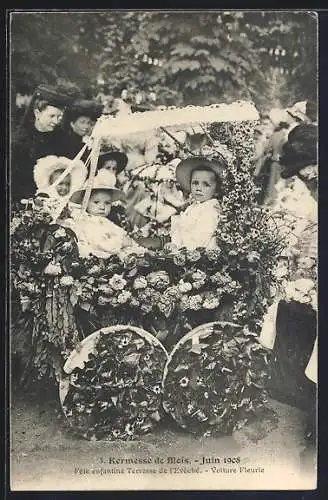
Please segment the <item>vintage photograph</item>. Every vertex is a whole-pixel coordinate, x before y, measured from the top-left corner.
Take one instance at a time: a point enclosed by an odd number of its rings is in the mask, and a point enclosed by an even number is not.
[[[9,13],[10,143],[10,292],[9,365],[10,381],[10,487],[11,491],[216,490],[309,490],[317,488],[317,341],[318,115],[318,15],[308,10],[156,11],[14,10]]]

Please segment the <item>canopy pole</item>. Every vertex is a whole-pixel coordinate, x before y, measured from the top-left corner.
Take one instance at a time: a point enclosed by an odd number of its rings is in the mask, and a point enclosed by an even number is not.
[[[72,161],[71,165],[68,166],[56,180],[52,183],[51,188],[55,188],[58,184],[64,180],[67,175],[71,172],[74,167],[74,164],[75,162],[80,160],[84,153],[87,147],[87,145],[85,145],[81,150],[75,157],[75,158],[70,161]]]
[[[86,212],[87,206],[90,198],[91,192],[94,182],[98,161],[100,150],[101,141],[99,137],[98,140],[94,142],[93,147],[91,153],[90,162],[91,160],[89,179],[88,177],[87,185],[82,204],[81,212],[81,216]]]

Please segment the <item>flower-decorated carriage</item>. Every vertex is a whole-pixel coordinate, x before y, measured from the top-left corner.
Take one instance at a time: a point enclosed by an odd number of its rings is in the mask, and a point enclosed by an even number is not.
[[[131,136],[134,143],[159,130],[170,137],[178,147],[177,160],[193,155],[224,158],[226,169],[220,219],[216,234],[216,248],[177,248],[168,244],[161,250],[110,256],[105,259],[94,256],[83,258],[79,255],[75,234],[62,224],[62,208],[36,207],[33,201],[26,200],[25,208],[13,215],[11,240],[12,266],[12,353],[20,352],[25,364],[24,375],[40,378],[52,378],[59,383],[61,403],[67,420],[75,431],[89,439],[128,439],[150,430],[161,418],[165,410],[186,430],[207,434],[230,431],[244,423],[265,401],[265,383],[268,376],[268,350],[257,341],[263,316],[272,299],[270,286],[274,280],[273,268],[282,244],[278,231],[273,231],[269,213],[257,204],[257,190],[253,182],[253,130],[259,115],[250,103],[238,102],[233,104],[138,113],[124,118],[101,117],[96,124],[90,144],[89,178],[80,210],[85,211],[94,181],[100,150],[106,142],[117,143]],[[164,165],[166,155],[156,154],[154,161],[128,170],[126,174],[131,187],[136,180],[143,180],[146,195],[151,201],[149,210],[143,210],[148,223],[132,228],[132,236],[139,233],[165,235],[168,230],[168,217],[158,217],[163,182],[174,188],[176,197],[181,195],[172,174],[176,164]],[[197,152],[192,144],[193,135],[199,148]],[[68,174],[69,168],[56,181]]]

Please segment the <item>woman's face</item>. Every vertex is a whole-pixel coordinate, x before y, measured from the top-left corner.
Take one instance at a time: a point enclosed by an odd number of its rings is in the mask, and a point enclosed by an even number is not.
[[[94,215],[104,217],[108,217],[111,211],[112,197],[110,193],[106,191],[94,191],[91,195],[88,203],[87,210],[90,215]]]
[[[79,116],[75,121],[70,123],[72,128],[75,133],[82,137],[92,134],[91,133],[95,122],[90,118],[86,116]]]
[[[63,111],[55,106],[47,105],[45,109],[41,110],[37,109],[34,110],[35,118],[35,126],[38,131],[43,132],[50,132],[54,130],[57,125],[61,122],[63,115]]]
[[[191,194],[192,198],[196,201],[202,202],[207,201],[215,197],[217,189],[217,182],[215,173],[210,171],[202,170],[197,170],[192,172],[191,181]]]

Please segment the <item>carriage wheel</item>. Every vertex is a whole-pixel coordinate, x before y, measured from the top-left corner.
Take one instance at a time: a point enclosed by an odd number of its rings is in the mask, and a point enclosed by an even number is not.
[[[267,357],[270,352],[257,341],[257,335],[242,326],[226,322],[212,322],[200,326],[192,330],[181,339],[170,354],[164,370],[163,386],[164,390],[163,405],[165,409],[181,427],[192,433],[204,435],[227,434],[242,426],[259,406],[263,406],[266,399],[266,393],[264,388],[267,377]]]
[[[160,341],[144,330],[128,325],[117,325],[100,329],[87,337],[81,343],[71,354],[64,367],[65,376],[60,383],[60,401],[69,426],[75,433],[92,440],[132,439],[151,430],[162,417],[162,376],[167,357],[167,353]]]

